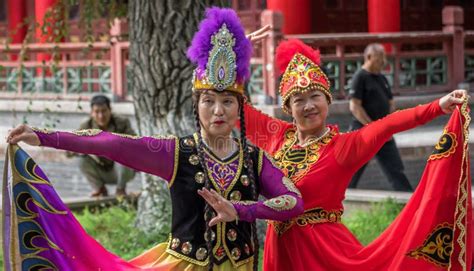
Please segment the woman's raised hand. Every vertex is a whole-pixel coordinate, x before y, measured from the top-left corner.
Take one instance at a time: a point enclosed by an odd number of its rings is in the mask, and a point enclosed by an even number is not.
[[[37,146],[39,146],[41,142],[40,142],[39,138],[33,130],[32,128],[24,124],[22,124],[11,130],[9,130],[6,140],[7,143],[12,144],[16,144],[21,141],[22,141],[30,145]]]
[[[203,188],[204,189],[198,190],[198,194],[201,195],[214,210],[218,214],[209,221],[209,227],[215,225],[220,222],[226,222],[235,221],[238,217],[237,212],[232,203],[224,198],[220,195],[214,190],[210,190]]]
[[[272,29],[272,26],[270,25],[266,25],[261,28],[251,33],[246,36],[251,42],[251,43],[255,43],[262,40],[267,37],[269,36],[269,35],[268,31]]]

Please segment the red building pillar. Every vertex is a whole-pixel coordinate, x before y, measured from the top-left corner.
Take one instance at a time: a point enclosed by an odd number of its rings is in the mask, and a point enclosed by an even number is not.
[[[43,43],[54,42],[53,31],[52,27],[44,28],[45,23],[52,25],[56,23],[58,16],[52,12],[54,7],[58,0],[35,0],[35,18],[37,25],[35,35],[37,43]],[[37,55],[37,61],[49,61],[51,58],[51,54],[39,53]],[[48,16],[45,18],[46,14]]]
[[[26,0],[9,0],[7,3],[8,25],[8,32],[11,39],[11,43],[14,44],[22,43],[25,37],[27,32],[27,28],[25,24],[25,20],[27,16],[26,4]],[[15,61],[19,57],[15,54],[10,55],[11,60]]]
[[[368,0],[368,29],[370,33],[396,32],[400,32],[400,0]],[[384,47],[387,52],[392,52],[391,44],[385,44]]]
[[[27,16],[26,5],[26,0],[9,0],[7,4],[8,8],[7,7],[8,21],[8,32],[11,38],[11,43],[15,44],[16,43],[22,43],[26,35],[27,29],[26,25],[24,24]]]
[[[305,34],[311,32],[311,0],[267,0],[267,9],[275,11],[280,11],[284,17],[283,34]]]
[[[400,0],[368,0],[368,28],[370,33],[393,32],[400,32]]]

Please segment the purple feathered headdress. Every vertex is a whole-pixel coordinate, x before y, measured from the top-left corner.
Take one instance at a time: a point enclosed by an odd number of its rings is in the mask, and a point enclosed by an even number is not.
[[[206,17],[200,24],[198,32],[194,36],[192,43],[187,52],[188,57],[197,67],[195,71],[194,85],[194,89],[206,89],[229,90],[243,93],[243,83],[250,78],[250,60],[252,52],[252,46],[249,40],[246,38],[244,30],[236,13],[233,9],[212,7],[206,10]]]

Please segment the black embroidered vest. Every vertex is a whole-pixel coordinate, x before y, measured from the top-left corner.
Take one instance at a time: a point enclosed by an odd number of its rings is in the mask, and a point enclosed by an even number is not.
[[[204,176],[206,172],[201,166],[197,155],[196,138],[192,136],[179,138],[179,153],[176,178],[170,182],[170,190],[172,205],[172,227],[170,239],[168,245],[167,252],[177,257],[201,266],[206,266],[209,260],[205,237],[205,220],[204,215],[205,201],[196,191],[204,187]],[[235,267],[242,265],[250,261],[254,255],[251,234],[251,224],[243,221],[220,223],[212,228],[213,233],[212,238],[214,258],[214,263],[219,265],[229,259]],[[237,171],[230,185],[227,186],[222,195],[228,200],[247,201],[253,201],[248,171],[243,165],[244,159],[241,151],[224,160],[220,161],[207,151],[207,156],[212,158],[213,163],[227,164],[237,159],[238,163]],[[258,192],[258,178],[262,165],[263,152],[254,146],[249,146],[249,152],[252,160]],[[216,185],[219,180],[209,175],[211,183],[211,188],[219,192],[220,188]]]

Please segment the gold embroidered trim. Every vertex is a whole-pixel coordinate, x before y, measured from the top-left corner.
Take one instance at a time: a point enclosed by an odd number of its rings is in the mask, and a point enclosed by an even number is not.
[[[456,135],[453,133],[449,132],[445,129],[442,136],[441,137],[436,145],[432,155],[429,156],[428,161],[433,160],[444,158],[446,158],[450,156],[454,153],[455,153],[458,143],[456,139]]]
[[[174,157],[174,165],[173,174],[169,183],[168,187],[171,187],[173,184],[176,178],[178,169],[179,161],[179,154],[180,150],[179,138],[175,137],[174,136],[175,142],[175,147],[174,152],[175,150]]]
[[[453,236],[456,236],[456,230],[459,229],[459,234],[456,240],[457,243],[461,249],[458,256],[458,262],[463,267],[463,271],[467,270],[466,262],[467,262],[466,244],[467,240],[466,227],[468,223],[467,210],[469,206],[468,193],[470,183],[468,171],[469,160],[468,153],[469,127],[471,118],[468,111],[468,100],[465,96],[460,111],[461,115],[460,120],[463,125],[463,152],[460,178],[459,183],[460,183],[458,191],[456,208],[455,213],[455,224],[453,230]],[[449,269],[451,269],[453,261],[450,261],[449,265]],[[464,124],[462,119],[464,116]]]
[[[272,224],[276,233],[280,236],[294,225],[297,225],[302,227],[308,225],[312,224],[329,223],[340,223],[343,214],[343,210],[325,210],[321,208],[315,208],[307,210],[301,215],[290,220],[282,222],[278,221],[269,221],[269,224]]]
[[[263,202],[264,205],[274,210],[279,211],[291,210],[292,209],[296,206],[297,200],[294,196],[288,195],[282,195],[271,199],[269,199]]]
[[[336,136],[336,130],[329,127],[330,131],[329,133],[318,141],[316,141],[303,148],[303,147],[296,149],[292,149],[297,141],[296,130],[293,128],[288,129],[285,133],[285,139],[283,145],[274,155],[275,163],[287,177],[291,179],[295,184],[301,180],[315,163],[320,159],[320,150],[321,146],[327,145],[332,139],[335,134]]]
[[[421,258],[439,267],[446,268],[449,266],[450,261],[450,257],[453,250],[453,225],[446,222],[439,225],[433,230],[428,235],[423,244],[414,250],[407,253],[406,255],[413,258],[417,259]]]
[[[49,130],[51,129],[43,128],[31,127],[31,128],[33,131],[47,134],[51,134],[55,132],[56,131]]]
[[[117,136],[130,139],[139,139],[143,137],[135,135],[123,134],[119,133],[111,132],[111,134]]]
[[[99,129],[83,129],[79,130],[75,130],[71,132],[69,132],[78,136],[95,136],[99,134],[104,131]]]
[[[300,197],[302,196],[300,192],[295,185],[290,179],[284,176],[282,179],[282,182],[284,185],[288,190],[288,191],[292,192],[296,194]]]
[[[264,151],[260,149],[259,148],[258,159],[258,176],[260,177],[262,171],[263,165],[263,161]]]
[[[252,201],[248,200],[242,201],[232,201],[231,199],[231,203],[235,204],[244,205],[252,205],[258,203],[257,201]]]

